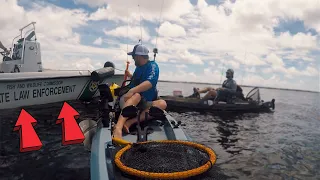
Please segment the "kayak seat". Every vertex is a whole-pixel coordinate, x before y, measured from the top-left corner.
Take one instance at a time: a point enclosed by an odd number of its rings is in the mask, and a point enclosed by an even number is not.
[[[162,130],[158,127],[161,126],[163,124],[162,121],[165,117],[164,111],[157,107],[152,106],[146,114],[140,114],[140,118],[143,116],[149,116],[144,118],[147,118],[151,116],[152,116],[152,119],[148,119],[150,120],[140,122],[140,125],[142,129],[148,128],[147,130],[147,134],[149,134],[155,131],[160,131]],[[125,117],[127,117],[130,119],[138,116],[138,110],[139,110],[136,106],[132,105],[133,106],[129,106],[125,107],[122,111],[122,115]],[[136,125],[132,125],[129,130],[130,132],[130,134],[135,135],[137,134],[137,127]],[[153,128],[150,127],[152,126]]]
[[[149,109],[149,115],[155,118],[163,118],[165,115],[164,111],[161,109],[157,107],[153,106]]]
[[[237,85],[236,94],[236,98],[246,101],[246,98],[244,97],[243,90],[239,85]]]
[[[223,91],[219,91],[218,95],[219,96],[213,99],[213,100],[217,101],[226,102],[228,104],[233,104],[237,103],[235,102],[241,100],[243,101],[247,101],[246,100],[242,91],[242,89],[238,84],[236,92],[229,92]]]
[[[3,59],[3,61],[12,61],[12,58],[8,57],[9,56],[4,56]]]

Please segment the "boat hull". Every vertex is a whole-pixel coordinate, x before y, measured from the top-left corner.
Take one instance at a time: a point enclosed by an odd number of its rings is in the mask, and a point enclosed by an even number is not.
[[[168,110],[177,111],[202,111],[211,112],[209,111],[216,112],[268,112],[273,110],[272,107],[272,101],[263,103],[249,102],[241,101],[243,102],[237,102],[233,104],[228,104],[224,102],[220,102],[217,104],[213,104],[213,100],[209,100],[205,101],[200,99],[192,98],[177,97],[171,96],[160,96],[160,98],[166,101]]]
[[[73,100],[89,101],[94,97],[99,96],[98,87],[98,83],[120,83],[123,79],[123,75],[111,75],[97,82],[91,80],[90,72],[76,71],[78,72],[43,72],[21,73],[6,73],[0,74],[0,109],[6,109],[13,108],[36,105],[51,103]]]

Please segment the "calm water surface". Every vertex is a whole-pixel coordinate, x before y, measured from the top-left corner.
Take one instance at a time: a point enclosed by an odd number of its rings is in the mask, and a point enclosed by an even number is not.
[[[187,112],[168,112],[175,118],[185,124],[184,129],[193,140],[209,146],[215,150],[218,159],[216,165],[224,175],[230,179],[296,179],[307,180],[320,179],[320,122],[319,93],[312,93],[265,89],[260,89],[262,99],[267,101],[276,98],[276,111],[272,113],[222,114]],[[90,154],[81,145],[61,146],[61,125],[56,125],[55,122],[61,109],[62,103],[30,107],[25,109],[37,119],[38,123],[35,128],[44,146],[39,151],[23,153],[19,153],[19,133],[12,131],[21,109],[13,109],[0,112],[0,179],[31,179],[35,180],[42,179],[90,179]],[[177,83],[159,83],[160,95],[172,94],[172,90],[183,90],[183,95],[190,95],[193,87],[203,87],[207,85],[201,85]],[[91,110],[78,103],[70,103],[80,114],[82,120],[94,118],[97,110]],[[244,88],[245,94],[249,92],[251,88]]]

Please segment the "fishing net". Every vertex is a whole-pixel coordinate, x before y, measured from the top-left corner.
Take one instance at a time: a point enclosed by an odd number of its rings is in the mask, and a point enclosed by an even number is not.
[[[216,156],[213,150],[200,144],[186,141],[168,140],[162,141],[150,141],[133,144],[128,145],[117,152],[115,156],[115,163],[121,171],[136,177],[150,179],[183,179],[199,175],[208,171],[212,167],[216,160]]]
[[[246,98],[250,101],[259,102],[260,102],[260,95],[259,88],[255,88],[253,89],[248,93]]]

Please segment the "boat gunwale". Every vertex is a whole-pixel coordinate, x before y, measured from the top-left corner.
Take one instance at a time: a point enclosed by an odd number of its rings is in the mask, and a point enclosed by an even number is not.
[[[0,72],[0,83],[3,82],[16,82],[30,80],[50,79],[57,79],[74,78],[82,78],[84,77],[89,78],[87,77],[91,78],[91,75],[87,74],[80,75],[82,74],[76,75],[64,75],[58,74],[55,76],[34,76],[26,77],[2,78]],[[107,79],[115,77],[121,77],[125,75],[121,74],[113,74],[103,78],[106,79]]]
[[[59,75],[61,76],[49,77],[50,76],[45,77],[44,76],[38,77],[31,77],[17,78],[13,78],[1,79],[1,76],[0,79],[0,83],[3,82],[17,82],[24,81],[29,80],[27,81],[34,80],[51,79],[58,79],[75,78],[81,78],[86,77],[84,78],[89,78],[92,76],[88,75],[73,75],[63,76]],[[112,77],[112,76],[113,75],[109,76]],[[107,78],[109,78],[108,76]]]

